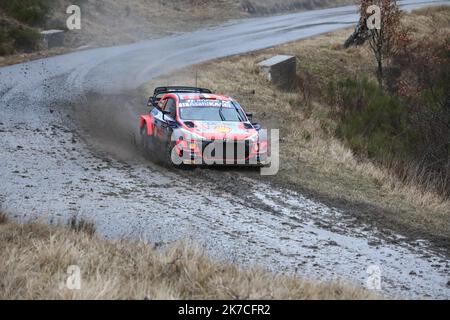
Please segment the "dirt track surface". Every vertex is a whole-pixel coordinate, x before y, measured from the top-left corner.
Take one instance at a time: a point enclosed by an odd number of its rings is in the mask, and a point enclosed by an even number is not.
[[[302,276],[321,280],[342,279],[365,285],[368,266],[381,266],[383,292],[392,296],[450,298],[450,260],[445,254],[434,251],[426,241],[419,240],[412,243],[386,230],[375,230],[356,222],[354,218],[336,209],[306,198],[300,194],[248,178],[240,170],[197,169],[193,171],[166,170],[143,159],[133,144],[139,113],[146,111],[145,104],[136,89],[153,77],[192,64],[215,58],[262,48],[351,25],[357,18],[351,6],[268,18],[253,19],[216,28],[125,46],[85,51],[0,69],[0,177],[0,206],[9,214],[24,220],[38,218],[54,222],[63,221],[74,215],[94,221],[99,232],[109,238],[126,237],[143,238],[156,245],[163,245],[184,238],[191,239],[204,245],[212,256],[244,265],[259,265],[278,272],[297,273]],[[427,2],[407,1],[421,6]]]

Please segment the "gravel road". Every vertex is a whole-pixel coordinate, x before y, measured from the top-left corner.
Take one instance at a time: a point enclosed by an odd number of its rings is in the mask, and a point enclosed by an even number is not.
[[[367,269],[373,265],[381,267],[382,292],[391,296],[448,299],[450,295],[450,260],[445,254],[434,251],[426,241],[420,240],[412,243],[391,232],[373,229],[355,222],[353,218],[336,209],[314,201],[294,192],[251,179],[237,170],[196,169],[192,171],[167,170],[143,159],[132,143],[139,113],[145,111],[145,104],[136,93],[139,87],[153,78],[179,68],[212,59],[259,49],[350,26],[357,20],[355,7],[341,7],[273,17],[258,18],[232,22],[219,27],[123,46],[88,50],[12,66],[0,69],[0,206],[10,215],[24,220],[37,219],[53,222],[64,221],[73,215],[94,221],[100,234],[108,238],[128,237],[144,239],[158,246],[182,239],[187,239],[202,244],[212,257],[245,265],[259,265],[276,272],[293,273],[313,279],[326,280],[339,279],[365,285],[368,276]],[[428,5],[430,1],[401,1],[407,9]]]

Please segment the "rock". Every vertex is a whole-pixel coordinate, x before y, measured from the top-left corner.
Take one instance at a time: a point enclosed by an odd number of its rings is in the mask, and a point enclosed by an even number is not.
[[[283,55],[278,55],[266,60],[258,63],[258,65],[269,80],[274,84],[283,89],[291,89],[295,82],[296,76],[296,67],[297,61],[295,56]]]
[[[369,240],[368,243],[369,246],[376,246],[374,247],[381,245],[381,241],[377,240]]]
[[[64,31],[62,30],[47,30],[41,32],[42,41],[44,45],[47,49],[50,49],[64,46]]]

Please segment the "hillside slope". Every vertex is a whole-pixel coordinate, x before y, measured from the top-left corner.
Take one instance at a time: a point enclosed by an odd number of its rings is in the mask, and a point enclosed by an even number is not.
[[[69,48],[85,45],[97,46],[112,45],[128,42],[132,42],[178,32],[190,31],[203,27],[219,24],[227,20],[265,14],[272,14],[284,12],[353,3],[353,0],[283,0],[279,1],[269,0],[258,1],[252,0],[178,0],[172,1],[150,0],[129,0],[125,1],[103,0],[26,0],[0,2],[0,56],[23,52],[32,52],[40,49],[38,30],[46,29],[65,29],[66,20],[68,16],[65,9],[70,5],[75,3],[81,7],[82,15],[82,30],[68,32],[66,38],[66,44]]]

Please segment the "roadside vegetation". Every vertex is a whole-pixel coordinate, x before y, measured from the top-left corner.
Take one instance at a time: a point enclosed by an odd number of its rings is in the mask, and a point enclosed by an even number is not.
[[[31,52],[39,49],[39,34],[37,30],[15,20],[5,16],[0,10],[0,56],[10,55],[17,52]]]
[[[373,299],[378,297],[367,290],[340,283],[315,283],[291,276],[277,276],[258,268],[244,270],[234,265],[212,261],[200,247],[184,242],[174,244],[164,249],[156,249],[142,242],[123,240],[109,241],[96,236],[94,224],[83,221],[71,220],[68,226],[49,226],[45,224],[33,223],[20,224],[8,220],[5,214],[0,215],[0,299],[245,299]],[[65,285],[68,275],[67,268],[72,265],[79,266],[81,273],[81,290],[69,290]]]
[[[64,24],[62,20],[54,20],[54,6],[65,1],[61,0],[9,0],[0,2],[0,56],[7,56],[19,53],[32,53],[43,49],[39,30],[56,28],[60,29],[64,28]],[[74,0],[73,4],[80,4],[86,2],[86,0]]]
[[[2,1],[0,5],[1,9],[7,14],[16,20],[31,26],[36,26],[43,25],[47,18],[48,12],[49,14],[51,4],[53,0],[12,0],[8,1]]]
[[[328,93],[329,103],[336,107],[336,115],[339,119],[337,132],[358,154],[362,153],[366,156],[390,168],[398,176],[405,179],[414,178],[417,183],[441,195],[447,200],[450,196],[450,94],[448,90],[450,81],[450,31],[445,27],[450,22],[450,18],[447,11],[447,21],[439,21],[445,25],[435,24],[433,35],[414,35],[415,23],[402,23],[401,18],[402,14],[394,0],[381,0],[382,10],[382,30],[369,30],[366,26],[367,17],[366,8],[372,4],[372,0],[363,0],[361,6],[361,20],[354,33],[349,39],[359,38],[359,45],[368,42],[373,57],[377,64],[375,72],[379,88],[360,75],[357,79],[348,78],[337,83],[330,81],[330,89]],[[352,43],[346,40],[345,47],[349,47]]]
[[[385,66],[385,89],[379,87],[377,76],[377,64],[369,44],[344,49],[343,44],[353,30],[348,29],[245,55],[222,59],[186,69],[183,73],[157,79],[144,88],[147,94],[157,84],[195,84],[196,74],[198,84],[236,97],[249,112],[253,112],[256,120],[261,121],[266,128],[281,128],[281,170],[272,181],[299,189],[334,205],[350,208],[363,221],[398,231],[414,238],[427,237],[447,246],[450,240],[450,144],[449,67],[450,7],[444,6],[423,9],[401,16],[401,23],[408,31],[408,42],[390,58],[392,62]],[[297,80],[291,90],[283,91],[270,84],[255,64],[276,54],[288,54],[298,56]]]

